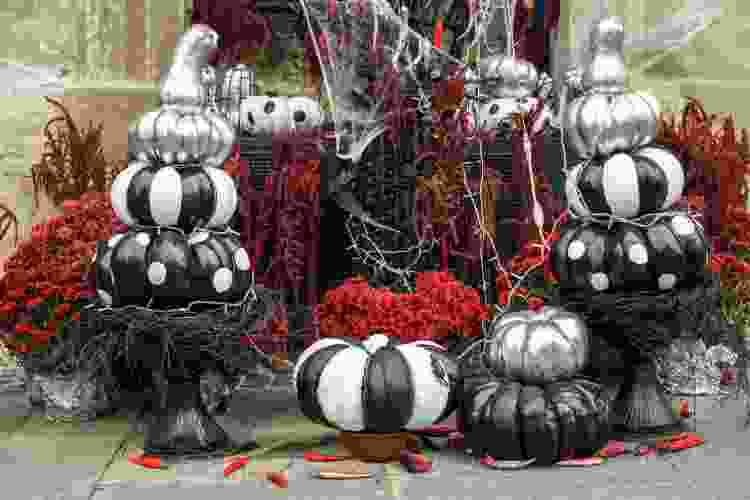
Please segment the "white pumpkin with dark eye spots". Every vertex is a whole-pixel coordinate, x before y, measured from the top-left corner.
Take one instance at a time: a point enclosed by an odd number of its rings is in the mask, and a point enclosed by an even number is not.
[[[111,202],[116,215],[125,225],[158,226],[178,227],[188,233],[197,227],[217,228],[229,223],[237,208],[238,202],[236,188],[232,179],[221,169],[196,165],[177,167],[153,165],[147,162],[136,161],[131,164],[115,178],[111,190]]]
[[[479,127],[486,130],[492,130],[502,126],[508,129],[511,127],[511,119],[513,114],[520,113],[529,112],[536,102],[536,98],[526,98],[522,99],[508,98],[495,98],[487,102],[480,107],[478,114]]]
[[[105,305],[116,307],[131,305],[147,305],[152,298],[164,304],[178,304],[187,303],[191,297],[191,289],[189,271],[189,250],[186,238],[180,232],[167,230],[132,230],[115,235],[108,242],[98,242],[95,269],[98,296]]]
[[[324,118],[323,112],[318,102],[310,97],[298,96],[300,97],[290,97],[288,100],[288,107],[292,126],[297,130],[314,128],[319,127],[323,124]]]
[[[591,221],[573,220],[561,228],[559,240],[553,245],[550,257],[553,271],[557,276],[562,287],[572,289],[583,289],[595,292],[631,290],[667,290],[694,282],[704,274],[710,255],[710,247],[700,224],[686,214],[663,215],[653,214],[644,216],[639,221],[644,227],[624,222],[614,223],[611,228]]]
[[[190,250],[190,269],[192,295],[195,300],[233,302],[241,300],[247,292],[252,283],[251,265],[249,257],[246,251],[241,245],[238,237],[229,232],[219,233],[200,230],[193,233],[189,238],[188,242]]]
[[[240,127],[244,132],[255,135],[269,135],[280,132],[291,130],[291,120],[289,108],[289,100],[285,97],[251,96],[242,100],[240,104]]]
[[[293,378],[302,412],[313,421],[344,431],[393,432],[423,428],[446,418],[458,406],[455,394],[458,366],[453,358],[431,346],[418,342],[404,344],[383,335],[373,335],[360,345],[336,338],[324,338],[307,348],[300,356],[294,368]]]

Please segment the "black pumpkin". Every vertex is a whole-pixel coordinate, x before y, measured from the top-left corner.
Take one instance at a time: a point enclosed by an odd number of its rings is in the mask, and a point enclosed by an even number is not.
[[[120,220],[126,225],[159,226],[177,227],[189,233],[196,227],[219,228],[229,223],[237,208],[238,198],[233,180],[221,169],[199,165],[171,166],[160,166],[141,161],[134,161],[115,178],[111,190],[111,198],[113,209]]]
[[[198,230],[189,237],[188,242],[190,251],[189,274],[191,282],[191,295],[194,300],[201,300],[231,302],[241,300],[247,292],[252,283],[251,265],[248,254],[242,246],[237,236],[229,232],[220,233]]]
[[[400,345],[395,341],[383,335],[374,335],[360,345],[335,338],[325,338],[313,344],[302,353],[294,368],[294,380],[302,413],[315,422],[345,431],[392,432],[422,428],[444,419],[455,409],[457,402],[455,391],[458,368],[454,358],[434,348],[419,342]]]
[[[131,230],[125,233],[116,234],[106,242],[99,242],[95,259],[95,266],[97,293],[103,304],[116,307],[128,305],[144,305],[153,299],[162,299],[165,303],[174,304],[189,300],[191,293],[189,270],[189,249],[186,238],[181,232],[168,230]]]
[[[710,255],[710,246],[699,223],[686,214],[666,215],[653,214],[642,218],[641,222],[645,227],[627,223],[616,223],[609,228],[591,221],[573,220],[561,228],[559,240],[554,243],[550,256],[552,270],[563,288],[585,289],[595,292],[630,290],[667,290],[694,282],[702,276]]]
[[[460,414],[465,438],[465,446],[478,456],[489,455],[494,458],[504,460],[518,460],[535,459],[537,464],[546,465],[552,464],[571,455],[581,456],[588,455],[599,449],[607,442],[610,429],[608,403],[600,385],[589,380],[582,378],[555,382],[542,386],[525,384],[515,381],[496,380],[474,386],[462,397]]]
[[[682,195],[685,184],[685,174],[680,161],[668,150],[656,147],[645,147],[628,154],[618,153],[604,160],[596,159],[583,162],[573,167],[566,177],[565,190],[568,203],[572,212],[578,216],[585,217],[594,214],[610,214],[623,218],[630,218],[668,209],[674,205]]]

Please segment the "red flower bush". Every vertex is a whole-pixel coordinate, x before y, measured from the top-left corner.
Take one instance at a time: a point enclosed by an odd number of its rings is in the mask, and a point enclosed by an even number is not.
[[[315,310],[320,327],[321,336],[343,336],[364,338],[375,332],[397,337],[407,341],[442,338],[449,335],[478,336],[481,331],[481,320],[490,319],[489,307],[481,303],[478,291],[465,285],[446,272],[417,272],[416,291],[412,293],[397,293],[387,289],[373,288],[361,277],[350,278],[337,288],[327,292],[322,302]]]
[[[33,227],[31,238],[18,244],[16,251],[5,264],[5,274],[0,280],[0,330],[6,330],[0,339],[11,351],[22,352],[42,351],[46,349],[50,338],[61,335],[65,321],[79,319],[81,304],[94,291],[85,289],[83,282],[95,251],[97,241],[107,239],[112,235],[114,219],[108,193],[85,193],[80,200],[63,202],[63,214],[49,218],[47,222]]]

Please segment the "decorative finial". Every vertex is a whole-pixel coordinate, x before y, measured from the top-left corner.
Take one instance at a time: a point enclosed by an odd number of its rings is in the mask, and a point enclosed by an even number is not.
[[[626,92],[628,76],[624,58],[624,45],[625,33],[623,20],[619,17],[608,17],[597,23],[591,31],[590,40],[590,61],[583,73],[582,80],[583,90],[610,94]]]

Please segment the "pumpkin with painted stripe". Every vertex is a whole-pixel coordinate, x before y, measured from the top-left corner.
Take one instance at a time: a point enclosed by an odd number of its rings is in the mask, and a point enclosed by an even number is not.
[[[582,218],[594,214],[609,214],[622,218],[631,218],[671,208],[682,196],[685,185],[685,174],[680,161],[668,150],[656,147],[645,147],[630,153],[619,153],[603,160],[595,159],[581,163],[573,167],[566,177],[565,187],[568,204],[572,212]]]
[[[506,314],[495,319],[491,326],[492,333],[485,346],[486,363],[496,375],[502,377],[510,377],[528,383],[544,383],[571,378],[582,370],[588,359],[590,339],[588,330],[582,319],[577,315],[559,308],[546,306],[538,311],[525,310]]]
[[[116,215],[125,224],[131,226],[160,226],[177,227],[190,233],[195,227],[220,228],[228,224],[236,211],[238,203],[236,188],[230,176],[220,169],[201,165],[187,165],[178,167],[153,165],[148,162],[134,161],[115,178],[111,190],[111,202]]]
[[[302,353],[294,368],[294,380],[302,412],[313,421],[344,431],[393,432],[423,428],[446,418],[456,406],[455,385],[458,367],[452,358],[429,343],[418,342],[403,344],[384,335],[373,335],[360,345],[336,338],[325,338],[313,344]]]
[[[229,302],[235,302],[242,299],[252,284],[251,265],[248,254],[242,247],[238,236],[230,232],[220,233],[198,230],[189,237],[188,242],[190,253],[189,273],[191,284],[191,295],[193,299],[198,300]]]
[[[487,455],[500,460],[523,460],[534,459],[538,465],[549,465],[571,456],[590,456],[607,442],[610,430],[608,400],[602,386],[590,380],[582,378],[555,382],[543,385],[536,385],[487,377],[485,383],[473,385],[462,398],[460,411],[465,447],[478,457]]]
[[[673,214],[669,215],[651,214],[643,217],[638,225],[622,222],[614,223],[611,228],[593,221],[573,220],[561,228],[560,237],[553,245],[550,257],[551,268],[563,288],[582,289],[597,292],[628,290],[667,290],[695,282],[702,276],[710,256],[710,247],[701,225],[687,214]]]

